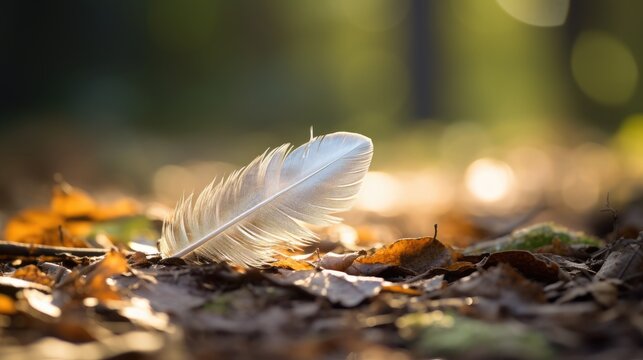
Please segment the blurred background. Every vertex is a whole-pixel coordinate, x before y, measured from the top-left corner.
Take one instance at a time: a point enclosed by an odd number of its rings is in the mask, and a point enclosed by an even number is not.
[[[358,241],[389,241],[401,236],[433,235],[433,223],[439,223],[441,238],[459,244],[503,234],[518,226],[550,220],[601,235],[611,232],[611,214],[600,213],[609,192],[611,206],[620,209],[622,221],[643,222],[640,199],[643,171],[643,113],[640,68],[643,63],[642,24],[643,3],[637,1],[499,0],[494,1],[352,0],[263,2],[259,1],[162,1],[65,3],[16,1],[0,3],[0,222],[20,209],[48,202],[54,173],[102,198],[126,194],[148,204],[172,205],[180,196],[246,163],[267,148],[289,142],[298,145],[308,140],[310,125],[316,134],[349,130],[371,136],[375,145],[374,162],[355,210],[345,216],[347,226],[335,228],[335,235]]]

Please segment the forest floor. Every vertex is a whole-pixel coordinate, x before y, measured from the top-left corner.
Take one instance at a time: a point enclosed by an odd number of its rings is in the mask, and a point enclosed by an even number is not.
[[[141,222],[141,215],[133,214],[125,203],[98,206],[82,193],[65,190],[54,194],[50,210],[26,210],[9,220],[0,252],[0,359],[130,359],[227,358],[244,359],[406,359],[425,358],[470,359],[643,359],[643,235],[633,231],[601,240],[548,223],[521,229],[494,241],[458,249],[441,242],[437,232],[428,238],[404,239],[368,250],[350,251],[340,244],[302,254],[288,254],[261,269],[245,269],[224,264],[192,263],[106,244],[95,225],[109,233],[112,219],[129,228]],[[91,235],[95,243],[82,242]]]

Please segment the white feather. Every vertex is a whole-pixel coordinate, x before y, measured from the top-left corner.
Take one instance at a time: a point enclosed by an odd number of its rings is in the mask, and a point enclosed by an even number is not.
[[[371,161],[373,149],[372,141],[363,135],[339,132],[323,136],[312,138],[309,142],[291,151],[291,144],[284,144],[259,156],[245,167],[232,173],[224,180],[214,181],[195,198],[193,194],[179,201],[173,213],[164,223],[159,248],[164,257],[203,258],[215,261],[225,261],[244,266],[259,266],[271,260],[278,251],[284,248],[296,248],[311,242],[317,237],[305,225],[328,225],[342,220],[331,214],[347,210],[352,206]]]

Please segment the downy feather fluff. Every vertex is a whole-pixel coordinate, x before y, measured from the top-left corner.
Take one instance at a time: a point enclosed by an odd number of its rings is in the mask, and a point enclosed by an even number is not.
[[[164,223],[159,248],[164,257],[180,257],[193,260],[204,259],[215,261],[225,261],[244,266],[259,266],[271,260],[278,251],[287,248],[296,248],[311,242],[317,237],[305,225],[328,225],[342,220],[331,214],[347,210],[352,206],[371,161],[373,149],[372,140],[362,135],[343,131],[313,138],[307,143],[293,150],[289,143],[265,152],[245,167],[232,173],[225,179],[218,182],[214,180],[197,196],[191,195],[180,200],[170,217]]]

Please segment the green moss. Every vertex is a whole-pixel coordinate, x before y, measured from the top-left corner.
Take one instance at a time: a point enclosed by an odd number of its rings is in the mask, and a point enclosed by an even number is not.
[[[570,230],[562,226],[551,223],[542,223],[515,231],[512,234],[493,240],[476,244],[465,249],[465,254],[477,254],[487,252],[494,252],[508,250],[535,250],[544,246],[551,245],[555,239],[566,245],[582,244],[590,246],[602,246],[602,241],[592,236],[587,235],[582,232]]]
[[[554,352],[543,334],[529,329],[519,323],[514,322],[500,323],[490,323],[438,311],[427,313],[416,313],[403,316],[396,322],[401,336],[412,342],[414,351],[423,356],[445,356],[451,358],[469,357],[482,358],[543,359],[548,359],[554,357]]]

